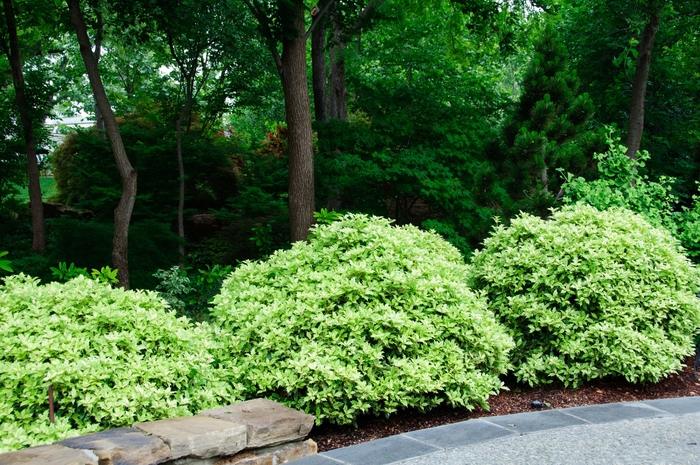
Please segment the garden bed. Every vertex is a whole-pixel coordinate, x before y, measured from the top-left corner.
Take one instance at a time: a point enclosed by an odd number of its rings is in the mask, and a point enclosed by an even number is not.
[[[620,378],[592,381],[578,388],[566,388],[560,384],[553,384],[533,388],[517,384],[513,378],[508,378],[505,382],[509,390],[503,390],[499,395],[489,398],[490,412],[479,408],[472,411],[446,407],[439,407],[423,414],[415,410],[404,411],[389,418],[371,416],[360,418],[357,423],[357,428],[351,425],[340,426],[334,425],[324,425],[315,427],[309,436],[317,443],[319,452],[335,449],[407,432],[487,416],[497,416],[524,412],[535,410],[530,403],[535,400],[547,403],[545,409],[562,408],[598,404],[691,396],[700,395],[700,381],[693,378],[693,365],[695,361],[695,356],[686,358],[685,366],[681,372],[674,374],[655,384],[632,384]]]

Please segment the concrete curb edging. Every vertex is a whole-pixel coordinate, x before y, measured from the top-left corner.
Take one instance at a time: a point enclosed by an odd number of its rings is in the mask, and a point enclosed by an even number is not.
[[[41,446],[0,454],[0,465],[154,465],[158,464],[187,465],[276,465],[317,453],[317,447],[313,440],[304,440],[314,424],[314,417],[265,399],[256,399],[212,410],[204,410],[198,415],[138,423],[130,427],[118,428],[62,440],[50,445]]]
[[[695,397],[675,398],[596,405],[537,411],[502,416],[484,417],[422,430],[413,431],[352,446],[327,451],[294,461],[293,465],[383,465],[405,463],[427,465],[439,464],[448,451],[468,450],[479,445],[546,431],[564,431],[568,428],[596,428],[622,421],[647,420],[700,415],[700,395]]]

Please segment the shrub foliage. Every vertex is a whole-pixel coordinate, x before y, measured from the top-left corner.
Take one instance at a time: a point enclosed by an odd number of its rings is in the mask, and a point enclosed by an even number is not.
[[[601,212],[591,206],[577,205],[555,212],[548,221],[525,214],[513,221],[510,227],[499,226],[473,259],[473,285],[484,289],[494,310],[508,328],[517,343],[512,355],[516,378],[534,385],[560,380],[567,385],[578,385],[589,379],[618,375],[632,382],[655,381],[681,368],[681,359],[693,352],[693,336],[700,326],[700,302],[696,296],[698,282],[696,269],[679,250],[677,243],[667,231],[654,228],[640,216],[618,207]]]
[[[423,232],[412,226],[392,227],[388,219],[348,214],[338,221],[315,227],[309,242],[296,242],[290,250],[278,251],[265,262],[241,264],[224,283],[212,313],[222,330],[237,384],[249,397],[263,396],[312,413],[321,422],[349,423],[362,413],[389,414],[405,407],[428,409],[442,403],[470,408],[476,405],[486,406],[487,398],[503,386],[497,376],[507,370],[507,352],[513,343],[482,300],[476,297],[463,280],[467,268],[456,249],[434,233]]]
[[[173,416],[184,416],[217,403],[230,389],[217,381],[208,333],[203,327],[195,328],[165,309],[165,304],[155,293],[126,291],[81,276],[64,284],[54,283],[39,285],[36,279],[21,274],[5,278],[5,285],[0,287],[0,451],[33,445],[91,431]],[[51,384],[55,398],[56,422],[49,424],[48,389]]]

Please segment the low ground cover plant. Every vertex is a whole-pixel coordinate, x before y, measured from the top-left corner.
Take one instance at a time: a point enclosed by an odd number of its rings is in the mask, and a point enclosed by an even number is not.
[[[230,394],[230,387],[220,382],[211,353],[213,341],[206,327],[195,327],[166,309],[164,301],[152,292],[128,291],[111,288],[109,284],[80,276],[65,283],[38,284],[38,280],[22,275],[5,277],[5,284],[0,287],[0,452],[48,442],[68,436],[155,419],[187,415],[217,404]],[[48,387],[52,385],[55,401],[55,424],[49,424]]]
[[[602,212],[591,206],[580,204],[557,211],[547,220],[524,214],[512,221],[509,227],[499,226],[473,258],[472,285],[484,290],[493,309],[517,342],[511,356],[518,380],[534,385],[560,380],[567,385],[578,385],[587,380],[609,376],[622,376],[632,382],[654,382],[681,368],[681,359],[693,353],[693,338],[700,328],[700,301],[697,297],[698,271],[683,254],[677,242],[666,230],[654,228],[643,217],[616,206]]]
[[[243,263],[226,279],[211,311],[228,358],[231,380],[249,397],[264,396],[314,414],[319,422],[352,423],[360,413],[389,414],[405,407],[428,409],[442,403],[458,406],[486,405],[487,398],[503,386],[498,377],[508,369],[507,354],[513,342],[486,306],[467,286],[463,276],[468,272],[458,250],[434,233],[421,231],[413,226],[393,227],[388,219],[349,214],[339,220],[315,227],[308,242],[298,242],[289,250],[278,251],[265,261]]]

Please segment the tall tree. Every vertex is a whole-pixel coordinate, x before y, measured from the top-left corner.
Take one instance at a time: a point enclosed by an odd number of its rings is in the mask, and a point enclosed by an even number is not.
[[[8,39],[7,43],[2,41],[3,49],[10,62],[17,106],[24,134],[31,207],[33,234],[32,243],[32,249],[38,253],[42,252],[46,243],[42,196],[41,191],[38,164],[36,154],[36,138],[30,109],[26,97],[25,83],[22,68],[16,18],[12,0],[3,0],[3,8]]]
[[[565,143],[577,137],[582,131],[586,122],[593,113],[593,103],[587,93],[577,94],[579,82],[575,72],[568,65],[568,52],[550,23],[545,29],[535,45],[535,53],[523,79],[522,94],[517,109],[505,126],[503,171],[510,184],[509,190],[516,201],[517,208],[545,213],[560,194],[551,195],[551,173],[555,168],[576,169],[586,166],[587,159],[577,147]]]
[[[690,78],[693,67],[688,67],[684,59],[678,56],[679,50],[693,41],[700,23],[700,2],[696,0],[567,0],[560,3],[560,26],[585,89],[591,94],[596,104],[596,121],[607,124],[616,124],[627,129],[627,155],[634,158],[639,147],[646,148],[653,155],[646,168],[654,165],[664,173],[683,176],[689,172],[687,162],[692,156],[694,129],[683,134],[679,129],[692,120],[697,108],[695,86]]]
[[[644,126],[644,114],[647,86],[652,59],[653,46],[660,23],[665,0],[649,0],[645,8],[646,18],[639,42],[636,67],[632,88],[628,125],[627,148],[627,156],[636,160],[641,143]]]
[[[277,0],[270,2],[259,0],[243,0],[258,21],[261,34],[269,49],[276,64],[281,81],[284,95],[287,128],[289,169],[289,202],[291,237],[292,242],[306,239],[310,228],[314,221],[313,213],[315,208],[313,152],[310,100],[307,82],[306,49],[307,34],[305,28],[305,8],[303,0]],[[282,51],[280,55],[279,44]]]
[[[326,80],[326,57],[325,53],[326,37],[326,20],[321,13],[323,7],[329,7],[328,3],[335,0],[326,0],[312,10],[312,17],[319,18],[313,25],[311,42],[312,50],[312,76],[315,119],[319,121],[327,122],[329,118],[328,115],[328,102]]]
[[[104,24],[102,12],[98,10],[96,13],[96,23],[95,32],[94,49],[95,61],[99,64],[101,56],[104,31]],[[95,101],[94,108],[95,118],[98,134],[101,139],[105,140],[106,136],[105,132],[104,121],[99,107]]]
[[[178,232],[181,242],[179,250],[181,267],[184,267],[185,250],[184,245],[185,170],[183,156],[183,132],[189,131],[191,124],[191,115],[201,91],[212,80],[217,80],[224,87],[229,83],[231,74],[243,74],[243,68],[254,66],[255,61],[241,60],[243,53],[250,48],[241,43],[241,36],[246,35],[250,28],[244,11],[236,8],[240,4],[217,0],[179,1],[159,0],[155,2],[146,2],[150,7],[143,13],[154,18],[158,30],[167,44],[172,60],[179,71],[182,100],[180,113],[175,123],[176,133],[176,152],[179,175]],[[227,92],[220,92],[214,99],[224,96]]]
[[[71,22],[76,33],[81,53],[97,105],[100,109],[119,173],[122,180],[122,192],[119,204],[114,211],[114,233],[112,253],[112,259],[113,267],[119,270],[118,274],[119,286],[129,290],[128,241],[129,227],[137,192],[137,174],[130,162],[122,141],[115,115],[112,109],[104,88],[98,67],[97,61],[91,45],[82,11],[80,7],[80,0],[67,0]]]
[[[379,7],[385,0],[370,0],[366,1],[354,1],[334,4],[330,13],[331,30],[329,40],[329,68],[327,99],[328,97],[329,118],[348,121],[348,106],[347,99],[348,93],[346,81],[346,47],[350,40],[361,33],[363,27],[367,25],[376,14]]]

